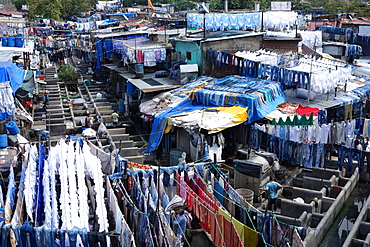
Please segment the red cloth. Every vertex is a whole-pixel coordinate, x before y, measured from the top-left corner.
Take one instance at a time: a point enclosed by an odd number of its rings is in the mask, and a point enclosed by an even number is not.
[[[321,109],[309,107],[307,106],[303,106],[300,104],[298,108],[296,110],[297,113],[302,116],[302,115],[306,115],[308,118],[312,112],[314,116],[318,116],[318,111]]]
[[[137,53],[137,62],[143,62],[144,60],[143,52],[140,50],[138,50]]]

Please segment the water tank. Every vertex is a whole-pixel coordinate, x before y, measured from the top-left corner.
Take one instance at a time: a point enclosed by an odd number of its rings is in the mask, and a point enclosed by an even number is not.
[[[23,36],[17,36],[15,39],[15,46],[18,47],[23,47],[24,43],[24,39]]]
[[[3,134],[1,135],[0,136],[0,148],[3,148],[8,147],[8,136],[7,134]]]
[[[4,37],[2,39],[2,45],[3,47],[7,47],[8,45],[8,38]]]
[[[11,47],[15,47],[15,37],[9,37],[8,40],[8,46]]]
[[[15,121],[8,121],[5,125],[7,129],[11,135],[16,135],[20,132],[18,127]]]

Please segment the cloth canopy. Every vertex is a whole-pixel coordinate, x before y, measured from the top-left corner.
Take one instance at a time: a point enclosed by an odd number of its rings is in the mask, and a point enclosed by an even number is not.
[[[247,107],[235,106],[231,106],[229,107],[215,107],[202,110],[198,110],[194,111],[184,114],[182,114],[169,118],[169,123],[167,126],[165,133],[168,133],[171,129],[172,126],[177,126],[182,127],[186,129],[195,127],[196,128],[201,128],[207,130],[209,134],[217,133],[223,130],[240,124],[245,122],[248,118]]]
[[[215,81],[211,79],[200,77],[178,89],[183,94],[189,95],[192,100],[186,99],[175,106],[155,116],[153,125],[147,148],[144,152],[149,153],[155,151],[160,142],[167,125],[168,118],[187,112],[202,111],[206,109],[217,107],[223,107],[238,106],[249,109],[245,118],[245,123],[251,123],[264,117],[276,109],[276,106],[285,101],[285,95],[279,83],[265,80],[255,79],[239,76],[229,76]],[[208,129],[214,133],[222,130],[215,130],[218,128],[227,128],[227,124]],[[230,124],[229,127],[234,126]],[[241,117],[237,122],[242,119]]]

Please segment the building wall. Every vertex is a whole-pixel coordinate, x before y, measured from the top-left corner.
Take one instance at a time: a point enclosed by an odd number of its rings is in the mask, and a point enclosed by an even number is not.
[[[186,61],[187,57],[187,52],[189,52],[191,53],[191,57],[190,61],[188,58],[187,63],[190,64],[198,64],[199,67],[201,63],[201,50],[199,45],[195,42],[184,41],[180,40],[176,40],[176,46],[177,60],[180,61]]]
[[[248,50],[249,51],[256,51],[260,49],[262,40],[262,33],[261,35],[246,37],[225,39],[213,41],[206,41],[202,42],[202,66],[199,66],[201,74],[206,75],[210,75],[219,78],[229,75],[238,74],[237,67],[233,66],[229,66],[219,67],[213,65],[209,63],[207,63],[206,56],[208,50],[212,49],[216,51],[223,51],[231,53],[234,53],[238,51]]]
[[[269,51],[276,52],[285,53],[290,51],[296,53],[298,52],[298,42],[300,41],[294,40],[264,40],[262,41],[263,47],[264,49]]]

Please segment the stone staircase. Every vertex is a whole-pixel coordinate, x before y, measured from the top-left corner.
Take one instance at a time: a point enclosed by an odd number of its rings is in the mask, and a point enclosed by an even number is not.
[[[143,155],[139,154],[139,148],[134,146],[134,140],[130,139],[130,138],[129,134],[126,134],[126,129],[124,128],[111,128],[113,129],[108,129],[109,137],[111,142],[115,147],[115,148],[119,150],[120,155],[128,160],[136,163],[143,164],[144,159]]]
[[[34,111],[33,115],[34,119],[33,129],[41,129],[49,131],[50,141],[57,140],[63,137],[67,134],[65,110],[63,106],[62,97],[66,92],[64,87],[58,82],[58,78],[53,77],[56,72],[56,68],[53,66],[49,68],[46,68],[43,75],[47,84],[40,86],[40,93],[47,91],[49,91],[49,103],[42,110],[41,105],[34,107]]]
[[[106,86],[105,84],[95,84],[88,86],[84,83],[79,85],[79,91],[82,97],[85,99],[87,108],[92,117],[98,115],[102,117],[102,120],[106,125],[112,125],[111,117],[112,111],[118,107],[118,102],[113,95],[105,92]],[[98,137],[97,143],[103,148],[110,146],[112,150],[119,150],[120,155],[124,158],[132,162],[143,164],[144,160],[144,156],[140,152],[139,148],[135,146],[135,142],[134,137],[131,137],[126,128],[112,128],[108,126],[108,135],[104,138]],[[76,65],[81,75],[84,80],[93,78],[92,76],[86,74],[88,66],[82,62]],[[103,97],[97,98],[98,93]]]

